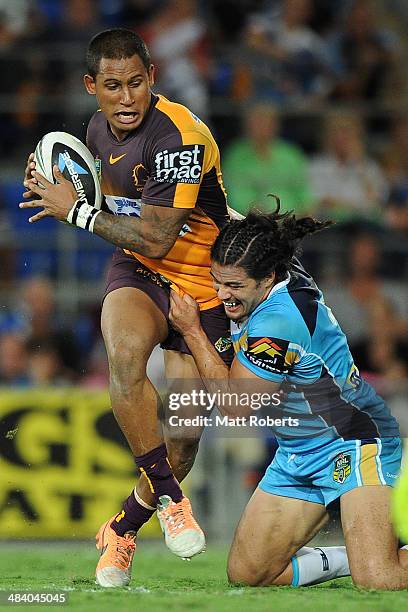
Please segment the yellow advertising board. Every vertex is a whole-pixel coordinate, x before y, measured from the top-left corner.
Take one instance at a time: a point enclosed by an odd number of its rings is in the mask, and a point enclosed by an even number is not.
[[[102,523],[119,510],[135,483],[135,468],[131,453],[124,442],[111,411],[108,393],[69,389],[20,390],[0,390],[0,538],[88,538],[94,535]],[[159,529],[155,518],[144,529],[144,534],[158,535]]]

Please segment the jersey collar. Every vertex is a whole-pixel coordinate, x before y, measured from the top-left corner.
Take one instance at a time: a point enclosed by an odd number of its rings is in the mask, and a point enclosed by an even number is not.
[[[288,271],[286,278],[275,285],[272,288],[264,300],[259,304],[258,305],[250,315],[250,317],[254,315],[257,311],[259,309],[276,293],[278,292],[286,286],[290,281],[291,277],[290,278],[290,274]]]
[[[286,278],[273,286],[268,295],[263,301],[265,301],[271,297],[273,293],[275,293],[287,285],[290,281],[290,274],[288,271]],[[260,306],[263,302],[261,302]]]

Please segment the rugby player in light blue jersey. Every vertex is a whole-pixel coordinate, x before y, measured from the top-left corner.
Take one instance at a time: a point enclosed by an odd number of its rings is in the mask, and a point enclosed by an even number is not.
[[[200,327],[198,307],[190,296],[171,295],[171,322],[184,336],[207,388],[213,392],[227,391],[229,400],[219,406],[221,413],[231,417],[251,417],[251,408],[237,401],[231,407],[230,398],[243,392],[280,393],[281,403],[278,410],[271,405],[269,414],[277,419],[274,431],[279,443],[279,449],[247,506],[236,531],[228,562],[228,574],[231,582],[252,585],[308,585],[350,574],[355,584],[365,588],[404,589],[408,587],[408,547],[400,549],[390,521],[391,489],[399,472],[401,459],[401,444],[398,425],[383,400],[359,374],[349,350],[346,338],[317,286],[295,257],[298,244],[303,237],[329,225],[309,218],[297,218],[291,213],[279,214],[279,200],[276,211],[268,215],[250,213],[246,219],[231,222],[221,231],[212,248],[212,274],[215,288],[231,321],[235,357],[230,370],[224,364]],[[327,521],[327,505],[339,498],[346,547],[312,548],[305,546]]]

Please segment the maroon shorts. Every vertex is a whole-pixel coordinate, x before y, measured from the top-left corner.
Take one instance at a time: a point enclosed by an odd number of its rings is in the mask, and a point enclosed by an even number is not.
[[[103,299],[111,292],[117,289],[125,287],[134,287],[147,294],[163,313],[167,321],[169,332],[167,338],[160,346],[166,350],[173,350],[187,354],[191,353],[181,334],[174,330],[169,322],[170,292],[169,281],[159,274],[153,272],[132,256],[125,253],[121,249],[117,249],[113,255],[111,263],[108,269],[106,287]],[[220,356],[227,365],[231,364],[234,355],[230,335],[230,323],[225,313],[224,306],[220,305],[210,309],[201,311],[200,316],[201,324],[207,336],[218,352]]]

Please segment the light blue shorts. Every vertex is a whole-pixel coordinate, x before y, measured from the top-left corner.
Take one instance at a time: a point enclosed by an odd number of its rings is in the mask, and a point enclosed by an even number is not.
[[[361,486],[378,485],[394,485],[400,471],[402,454],[402,446],[400,438],[377,438],[373,440],[352,440],[348,441],[338,440],[332,441],[315,451],[302,454],[289,452],[280,447],[259,484],[260,489],[268,493],[327,505],[348,491]]]

